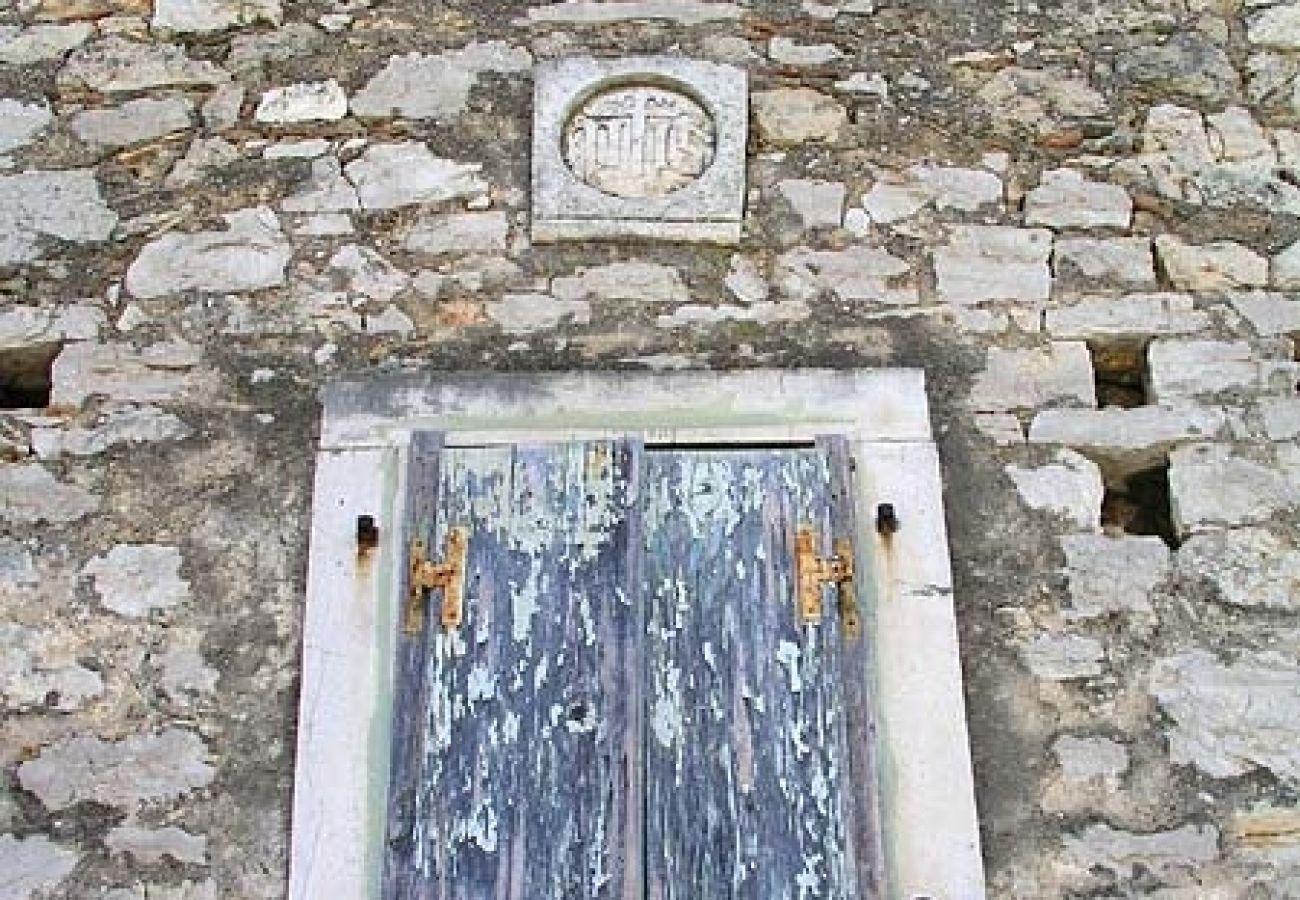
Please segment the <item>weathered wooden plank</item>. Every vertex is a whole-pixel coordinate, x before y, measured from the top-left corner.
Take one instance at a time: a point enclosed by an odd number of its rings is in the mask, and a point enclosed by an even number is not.
[[[645,592],[648,604],[647,895],[651,900],[856,898],[860,896],[844,825],[842,786],[846,771],[843,705],[839,693],[839,634],[832,596],[827,595],[827,615],[820,624],[802,624],[795,618],[793,536],[799,523],[813,524],[830,542],[831,506],[827,454],[811,450],[647,453],[644,478]]]
[[[426,672],[428,657],[425,650],[431,617],[426,616],[423,630],[413,635],[403,629],[403,617],[399,611],[394,668],[394,704],[391,734],[391,753],[386,843],[383,871],[383,897],[416,897],[414,855],[418,851],[410,837],[423,777],[424,734],[423,713],[427,703]],[[403,554],[415,538],[429,540],[438,495],[432,488],[438,481],[442,434],[434,432],[414,432],[409,446],[405,492],[405,514],[399,536]],[[404,606],[409,589],[409,571],[404,566],[397,584],[399,605]]]
[[[856,637],[844,637],[839,663],[845,716],[845,757],[848,763],[845,784],[845,832],[848,838],[847,847],[858,875],[860,896],[865,900],[887,896],[882,832],[880,825],[880,797],[877,750],[877,728],[873,686],[874,661],[872,653],[871,614],[865,588],[870,581],[863,572],[855,581],[856,602],[862,624],[862,633]],[[818,439],[818,445],[828,454],[832,500],[831,522],[833,538],[847,538],[854,543],[869,538],[858,530],[855,512],[851,448],[842,436],[828,436]]]
[[[441,547],[449,526],[469,527],[469,571],[464,626],[445,633],[431,615],[425,643],[427,710],[423,723],[424,752],[409,833],[411,878],[391,897],[514,900],[541,898],[635,898],[641,895],[642,875],[638,852],[641,813],[638,644],[641,632],[627,591],[632,563],[637,454],[630,445],[603,442],[523,448],[451,449],[443,452],[431,548]]]

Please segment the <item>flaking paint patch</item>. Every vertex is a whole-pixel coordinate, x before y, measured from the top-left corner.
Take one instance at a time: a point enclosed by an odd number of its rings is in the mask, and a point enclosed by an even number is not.
[[[800,672],[800,662],[802,654],[801,648],[795,643],[783,640],[779,643],[776,655],[778,660],[786,670],[789,682],[791,694],[800,694],[803,689],[803,682]]]
[[[652,728],[659,743],[665,748],[671,749],[679,739],[684,729],[682,714],[682,700],[680,683],[681,671],[670,665],[661,674],[651,720]]]
[[[495,696],[497,676],[490,668],[488,661],[480,661],[474,665],[470,671],[467,683],[468,700],[471,705],[475,703],[489,700]]]
[[[522,643],[527,640],[531,631],[533,618],[541,608],[540,599],[545,587],[546,580],[540,559],[535,557],[527,579],[523,585],[512,584],[511,604],[512,616],[512,636],[516,642]]]

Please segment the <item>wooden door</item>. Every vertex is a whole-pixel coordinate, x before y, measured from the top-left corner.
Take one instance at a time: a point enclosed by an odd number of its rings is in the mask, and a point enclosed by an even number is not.
[[[862,650],[843,641],[833,601],[820,624],[800,622],[794,602],[793,535],[800,525],[813,526],[827,552],[832,534],[846,533],[846,457],[835,447],[758,450],[648,450],[619,441],[440,451],[426,435],[412,449],[412,533],[437,549],[454,525],[470,532],[464,621],[458,630],[443,630],[433,609],[419,633],[400,635],[385,897],[393,898],[687,900],[876,897],[869,732]]]
[[[640,849],[639,629],[628,587],[635,546],[630,536],[636,477],[632,448],[612,442],[436,451],[425,438],[412,447],[410,507],[414,534],[432,548],[443,548],[450,527],[464,527],[469,533],[464,618],[461,628],[444,631],[433,608],[419,633],[400,635],[386,896],[403,900],[541,900],[545,898],[622,898],[639,896],[642,865],[626,853]]]

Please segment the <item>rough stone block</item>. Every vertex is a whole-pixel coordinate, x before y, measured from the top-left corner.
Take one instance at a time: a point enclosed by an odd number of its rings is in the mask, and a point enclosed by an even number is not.
[[[102,242],[110,236],[119,218],[103,199],[93,169],[71,169],[58,171],[29,171],[11,175],[0,175],[0,266],[29,262],[43,257],[40,238],[47,236],[77,243]]]
[[[282,14],[280,0],[154,0],[152,26],[157,29],[181,33],[210,33],[264,21],[279,26]]]
[[[1062,735],[1054,743],[1052,749],[1065,780],[1078,783],[1101,779],[1113,782],[1126,771],[1129,765],[1129,755],[1124,745],[1104,737],[1078,737],[1071,735]]]
[[[80,665],[76,658],[81,647],[77,639],[55,634],[49,629],[37,630],[0,620],[0,707],[18,711],[52,709],[66,712],[78,709],[90,700],[104,694],[104,684],[100,674]]]
[[[551,288],[556,297],[566,300],[592,299],[648,303],[684,303],[690,300],[689,291],[678,270],[672,266],[635,260],[630,260],[589,268],[576,275],[552,279]]]
[[[1266,258],[1238,243],[1223,241],[1202,245],[1191,245],[1172,235],[1157,236],[1155,243],[1160,262],[1175,289],[1196,292],[1226,292],[1250,288],[1267,286],[1269,279],[1269,264]]]
[[[472,90],[486,73],[512,74],[528,70],[533,64],[533,57],[526,49],[513,47],[501,41],[473,42],[464,47],[434,55],[427,55],[416,52],[391,57],[387,63],[351,100],[351,109],[354,115],[364,118],[380,118],[394,116],[415,119],[451,120],[466,111]]]
[[[177,827],[147,828],[125,823],[109,831],[105,838],[105,845],[113,855],[130,855],[138,862],[147,865],[155,864],[169,858],[181,863],[204,865],[207,861],[207,838],[200,835],[192,835]]]
[[[1105,656],[1104,649],[1100,642],[1092,638],[1073,635],[1043,635],[1029,643],[1022,645],[1021,654],[1026,665],[1035,676],[1053,681],[1065,681],[1096,677],[1102,673]]]
[[[1148,366],[1151,396],[1157,403],[1176,403],[1184,399],[1224,392],[1251,393],[1287,390],[1292,387],[1297,365],[1288,361],[1260,359],[1247,342],[1192,341],[1184,340],[1155,340],[1148,347]]]
[[[746,15],[747,9],[740,4],[710,0],[628,0],[612,3],[601,0],[563,0],[559,2],[529,8],[526,18],[514,20],[517,25],[560,23],[587,25],[614,23],[642,20],[663,20],[686,26],[740,19]]]
[[[832,97],[810,88],[781,88],[756,93],[753,98],[758,134],[763,141],[774,146],[783,147],[793,146],[810,141],[835,141],[847,122],[847,109]]]
[[[802,179],[788,179],[777,182],[776,189],[797,215],[804,228],[837,227],[842,223],[846,187],[844,183]]]
[[[138,734],[113,743],[91,736],[73,736],[43,748],[38,756],[19,765],[17,771],[19,783],[38,798],[46,808],[57,811],[87,800],[130,811],[147,802],[173,800],[196,788],[207,786],[213,779],[216,770],[206,762],[207,749],[203,740],[192,732],[176,728],[170,728],[155,734]]]
[[[226,214],[227,230],[189,234],[169,233],[145,245],[127,271],[125,286],[136,297],[148,299],[191,290],[214,293],[249,291],[282,285],[285,280],[285,268],[292,254],[292,248],[275,214],[264,206]]]
[[[190,58],[182,46],[160,42],[138,43],[115,34],[75,50],[58,74],[59,85],[66,90],[86,89],[107,93],[143,91],[166,86],[214,86],[231,82],[230,73],[210,62]]]
[[[171,608],[187,601],[190,595],[188,581],[180,576],[182,558],[178,548],[158,545],[122,545],[114,546],[105,556],[94,557],[82,570],[82,575],[93,578],[96,593],[105,607],[121,615],[136,618],[147,616],[152,610]]]
[[[1300,609],[1300,547],[1293,538],[1284,539],[1266,529],[1253,527],[1210,531],[1190,536],[1180,547],[1177,556],[1178,569],[1182,574],[1203,578],[1215,586],[1224,602],[1237,606],[1282,609]]]
[[[1171,569],[1170,550],[1158,537],[1134,536],[1114,537],[1096,534],[1063,535],[1061,545],[1065,555],[1071,605],[1068,615],[1075,618],[1092,618],[1114,613],[1136,612],[1148,614],[1152,612],[1151,597],[1153,591],[1168,575]]]
[[[421,218],[407,231],[403,239],[403,246],[407,251],[436,255],[452,253],[483,253],[504,252],[507,248],[510,221],[504,212],[489,211],[451,214]]]
[[[5,154],[31,143],[52,122],[53,116],[47,102],[27,103],[10,98],[0,98],[0,154]]]
[[[263,94],[254,112],[255,121],[268,124],[289,124],[318,121],[336,121],[348,114],[348,102],[345,93],[337,81],[330,79],[323,82],[299,83],[270,89]]]
[[[1046,328],[1054,337],[1075,338],[1139,337],[1195,333],[1207,327],[1210,322],[1206,314],[1194,309],[1194,301],[1189,295],[1173,293],[1148,293],[1114,297],[1086,297],[1068,306],[1054,306],[1046,311]],[[1059,248],[1064,241],[1057,242]]]
[[[355,190],[362,207],[367,210],[383,210],[418,204],[435,204],[455,199],[472,198],[486,191],[488,186],[479,176],[482,166],[435,157],[426,145],[416,142],[395,143],[370,146],[358,159],[346,164],[345,173]]]
[[[919,302],[919,294],[911,276],[911,265],[880,248],[853,247],[845,250],[817,250],[798,248],[778,257],[775,266],[774,281],[781,292],[796,299],[811,300],[824,290],[844,302],[878,303],[889,306],[910,306]]]
[[[5,900],[26,900],[54,887],[70,874],[82,857],[79,852],[61,847],[42,835],[18,838],[10,834],[0,834],[0,871],[3,875],[0,885]]]
[[[1048,264],[1052,243],[1051,232],[1044,229],[1024,229],[1002,226],[956,226],[951,229],[949,243],[935,250],[933,256],[939,298],[944,302],[970,304],[994,301],[1013,301],[1034,302],[1047,300],[1051,291],[1051,276]]]
[[[1279,397],[1260,400],[1259,409],[1263,421],[1265,435],[1271,440],[1278,441],[1293,440],[1300,437],[1300,398],[1292,397]]]
[[[1233,527],[1264,522],[1275,515],[1300,505],[1300,486],[1280,470],[1234,454],[1230,447],[1218,443],[1176,448],[1170,455],[1169,480],[1173,518],[1180,532],[1185,534],[1211,527]]]
[[[0,30],[0,63],[13,66],[23,66],[58,58],[84,43],[95,31],[94,25],[85,21],[67,24],[39,24],[20,29],[15,28],[10,31]]]
[[[1004,187],[1001,179],[993,173],[977,169],[936,166],[916,166],[909,170],[910,174],[923,189],[929,202],[940,212],[952,209],[973,213],[984,207],[999,204],[1003,197]]]
[[[1242,651],[1228,664],[1206,650],[1196,650],[1159,660],[1151,672],[1151,692],[1173,724],[1168,733],[1171,758],[1177,763],[1190,763],[1213,778],[1230,778],[1263,768],[1288,783],[1300,782],[1300,668],[1293,657],[1275,652]]]
[[[99,307],[86,304],[13,306],[0,311],[0,350],[67,341],[94,340],[107,319]]]
[[[116,108],[86,110],[75,115],[68,125],[79,139],[89,144],[102,147],[121,147],[157,139],[170,133],[190,129],[193,104],[187,99],[173,97],[164,99],[141,98],[129,101]]]
[[[1300,299],[1292,295],[1256,292],[1233,294],[1230,299],[1234,308],[1249,321],[1256,333],[1262,336],[1273,336],[1293,332],[1300,333]]]
[[[1226,417],[1219,409],[1197,406],[1170,407],[1144,406],[1132,408],[1107,407],[1101,410],[1067,409],[1046,410],[1037,414],[1030,426],[1028,438],[1030,443],[1063,445],[1088,452],[1091,456],[1126,462],[1131,468],[1140,468],[1161,458],[1172,447],[1186,442],[1213,440],[1227,425]]]
[[[160,344],[138,350],[127,344],[103,344],[80,342],[65,346],[53,363],[50,405],[57,407],[78,408],[91,396],[101,396],[111,400],[153,403],[173,399],[184,393],[195,381],[191,371],[200,363],[199,349],[187,344]]]
[[[1161,879],[1160,884],[1173,877],[1190,879],[1208,863],[1218,858],[1218,831],[1212,826],[1187,825],[1175,830],[1142,834],[1119,830],[1105,824],[1089,825],[1082,833],[1065,837],[1061,863],[1081,877],[1101,870],[1111,873],[1111,878],[1131,879],[1142,873]]]
[[[310,178],[299,190],[285,197],[281,202],[281,208],[287,212],[309,213],[346,212],[359,210],[361,205],[356,188],[351,180],[343,175],[341,163],[334,157],[324,157],[312,160]],[[380,185],[381,174],[373,169],[362,170],[362,175],[369,178],[369,188],[368,199],[373,202],[380,197],[388,203],[398,189],[391,185]],[[466,193],[476,193],[483,185],[476,181],[465,183]]]
[[[1038,408],[1046,406],[1076,404],[1093,407],[1097,404],[1090,352],[1084,342],[1062,341],[1052,343],[1041,349],[1006,349],[991,347],[988,352],[985,369],[976,376],[968,403],[971,408],[983,412]]]
[[[1040,185],[1027,195],[1025,201],[1025,224],[1061,228],[1128,227],[1132,213],[1132,201],[1125,189],[1117,185],[1088,181],[1080,172],[1069,169],[1057,169],[1044,172]]]
[[[1155,288],[1156,278],[1151,240],[1145,237],[1125,238],[1097,238],[1073,237],[1058,239],[1055,243],[1053,258],[1053,270],[1058,290],[1064,288],[1075,290],[1094,288],[1112,289],[1116,287],[1127,289]]]
[[[1083,531],[1100,532],[1100,511],[1105,489],[1099,468],[1087,458],[1073,451],[1062,449],[1055,454],[1053,463],[1039,467],[1006,466],[1005,470],[1026,504],[1034,509],[1050,511],[1062,517],[1073,526]]]
[[[578,324],[590,323],[591,305],[588,300],[562,300],[547,294],[529,294],[505,294],[501,300],[485,304],[484,311],[488,318],[509,334],[523,334],[555,328],[566,320]]]
[[[532,173],[532,237],[538,242],[629,237],[733,243],[739,240],[745,197],[745,152],[747,137],[747,76],[743,69],[675,56],[606,58],[574,57],[541,63],[535,73]],[[612,121],[627,129],[627,142],[611,142],[601,137]],[[649,104],[659,110],[652,128],[645,116]]]
[[[21,525],[44,523],[65,523],[79,520],[98,509],[100,500],[93,494],[77,485],[56,480],[52,474],[37,463],[0,463],[0,521]]]

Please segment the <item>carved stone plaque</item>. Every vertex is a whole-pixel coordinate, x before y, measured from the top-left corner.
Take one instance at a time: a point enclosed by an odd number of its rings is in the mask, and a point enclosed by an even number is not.
[[[698,179],[713,161],[715,141],[713,122],[707,111],[687,95],[653,86],[635,85],[604,90],[583,103],[566,126],[564,137],[564,156],[567,166],[582,182],[608,194],[624,197],[653,197],[666,195]]]
[[[744,170],[747,118],[747,92],[745,71],[729,66],[672,57],[650,57],[604,60],[582,57],[542,63],[536,75],[533,157],[533,239],[539,242],[630,237],[733,243],[739,240],[745,190]]]

